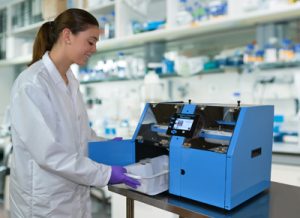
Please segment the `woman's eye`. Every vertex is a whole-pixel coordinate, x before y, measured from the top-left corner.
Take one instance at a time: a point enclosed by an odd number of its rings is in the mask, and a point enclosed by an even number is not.
[[[89,45],[93,46],[95,44],[93,42],[89,42],[88,41]]]

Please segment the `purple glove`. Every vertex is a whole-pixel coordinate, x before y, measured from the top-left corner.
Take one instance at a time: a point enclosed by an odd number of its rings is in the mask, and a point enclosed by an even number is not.
[[[123,138],[121,137],[116,137],[111,140],[113,141],[122,141]]]
[[[124,167],[118,166],[112,166],[112,171],[111,176],[109,180],[109,184],[116,184],[123,183],[135,189],[140,185],[140,182],[136,180],[125,175],[125,174],[127,171]]]

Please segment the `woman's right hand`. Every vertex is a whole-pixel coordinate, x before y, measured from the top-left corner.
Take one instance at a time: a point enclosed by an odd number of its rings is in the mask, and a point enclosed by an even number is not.
[[[137,180],[127,176],[127,175],[124,174],[128,172],[127,171],[124,167],[118,166],[112,166],[112,170],[110,179],[108,184],[118,184],[123,183],[135,189],[140,185],[140,182]]]

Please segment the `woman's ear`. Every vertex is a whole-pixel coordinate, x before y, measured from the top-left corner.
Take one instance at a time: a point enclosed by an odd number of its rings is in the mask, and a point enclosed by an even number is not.
[[[68,45],[69,45],[71,44],[72,34],[71,30],[67,28],[65,28],[64,30],[63,28],[62,34],[62,38],[64,43]]]

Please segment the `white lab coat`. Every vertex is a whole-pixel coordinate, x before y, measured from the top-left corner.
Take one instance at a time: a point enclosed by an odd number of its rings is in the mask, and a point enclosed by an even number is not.
[[[90,186],[106,186],[111,174],[111,167],[97,163],[86,157],[87,151],[87,142],[93,139],[95,135],[89,126],[88,119],[78,82],[70,70],[66,73],[69,81],[68,87],[64,82],[57,69],[49,57],[47,52],[42,59],[31,66],[19,75],[13,87],[10,109],[13,145],[13,151],[11,169],[10,198],[11,218],[44,218],[48,217],[67,218],[86,218],[91,217],[90,192]]]

